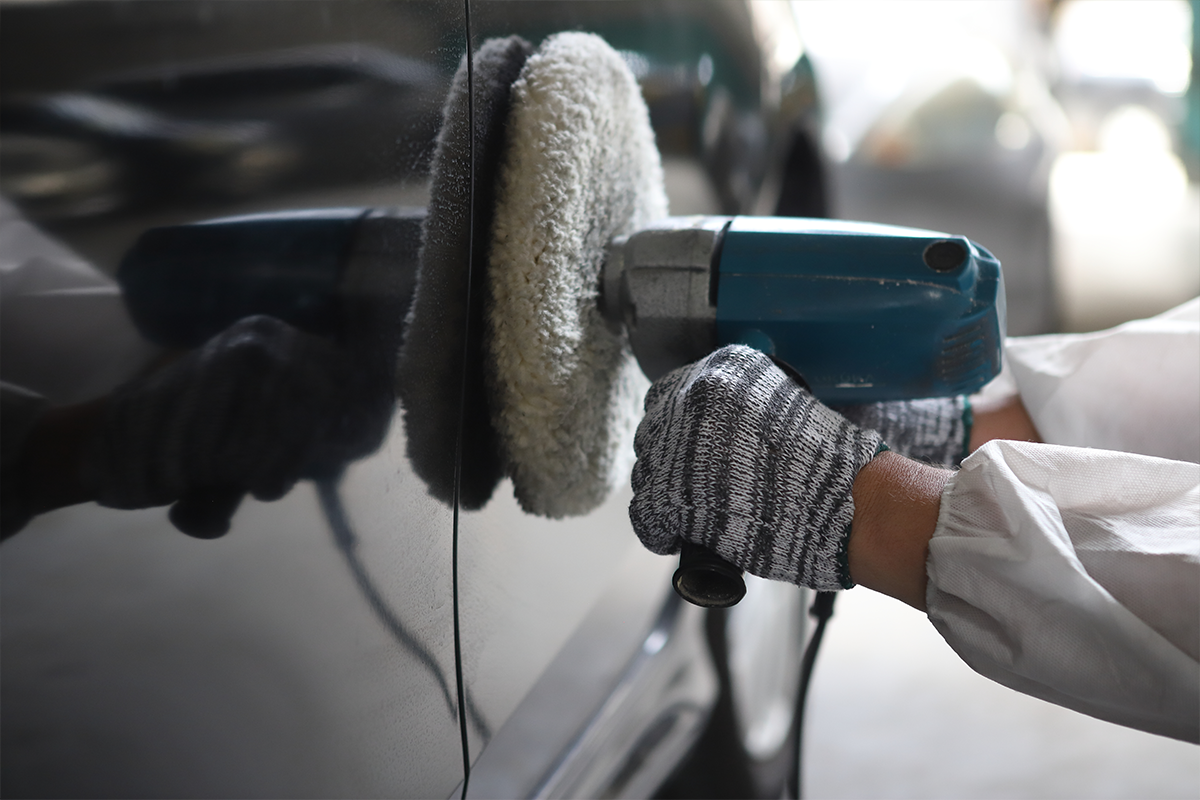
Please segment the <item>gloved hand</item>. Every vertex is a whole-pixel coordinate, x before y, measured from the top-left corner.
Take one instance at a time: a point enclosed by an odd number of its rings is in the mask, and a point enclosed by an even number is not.
[[[108,398],[102,422],[84,451],[80,477],[98,503],[115,508],[141,508],[178,502],[171,518],[185,532],[207,538],[222,534],[243,493],[248,492],[260,500],[280,499],[315,464],[358,457],[377,447],[386,420],[370,402],[363,411],[364,381],[344,352],[325,339],[305,334],[274,318],[260,316],[243,319],[171,365],[119,388]],[[209,504],[217,518],[203,519]]]
[[[728,346],[691,365],[668,374],[653,385],[645,400],[646,415],[638,428],[630,518],[645,547],[659,554],[677,553],[682,538],[705,546],[746,571],[765,578],[788,581],[823,591],[852,587],[846,562],[846,550],[854,508],[851,490],[857,472],[883,448],[876,432],[858,427],[820,403],[761,352],[742,346]]]
[[[956,468],[969,453],[969,442],[972,426],[972,414],[970,404],[965,396],[898,401],[838,407],[834,409],[859,427],[869,428],[878,432],[891,450],[912,459],[947,468]]]

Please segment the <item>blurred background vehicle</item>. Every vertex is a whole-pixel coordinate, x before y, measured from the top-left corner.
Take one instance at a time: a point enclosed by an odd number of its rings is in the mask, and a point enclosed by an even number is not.
[[[1011,332],[1096,330],[1169,309],[1200,293],[1200,197],[1197,167],[1200,90],[1196,59],[1196,1],[1107,0],[848,3],[801,0],[794,5],[822,95],[833,207],[838,216],[877,214],[879,219],[961,231],[998,253],[1008,281]],[[1018,696],[973,674],[932,630],[924,616],[871,593],[852,591],[841,597],[816,670],[807,720],[806,791],[825,798],[908,797],[1195,797],[1200,790],[1200,756],[1195,747],[1119,728]],[[949,128],[931,132],[921,123],[935,118]],[[1018,294],[1041,285],[1049,295]],[[971,151],[973,163],[953,162]],[[929,92],[917,92],[923,75]]]
[[[1009,304],[1009,331],[1013,335],[1097,329],[1168,309],[1200,291],[1196,220],[1200,215],[1195,186],[1197,93],[1194,79],[1192,4],[1186,1],[990,0],[953,4],[920,1],[847,4],[812,0],[794,4],[826,107],[823,141],[830,163],[831,198],[837,215],[964,232],[998,254],[1004,266]],[[1193,164],[1190,185],[1184,163]]]
[[[876,3],[854,9],[834,3],[796,5],[828,99],[823,141],[833,164],[833,195],[838,215],[931,229],[962,231],[1001,256],[1005,274],[1010,334],[1048,333],[1058,325],[1052,269],[1048,187],[1051,166],[1068,141],[1067,121],[1048,87],[1042,38],[1028,3],[895,4]]]
[[[1071,123],[1072,147],[1056,163],[1051,178],[1052,214],[1057,234],[1055,255],[1064,327],[1073,330],[1099,329],[1170,307],[1200,292],[1200,193],[1197,189],[1200,143],[1200,86],[1196,76],[1196,2],[1100,3],[1077,1],[1054,4],[1048,21],[1056,70],[1054,88]]]

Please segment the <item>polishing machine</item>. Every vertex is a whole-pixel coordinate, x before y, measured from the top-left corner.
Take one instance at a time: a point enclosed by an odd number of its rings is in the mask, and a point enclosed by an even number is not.
[[[625,331],[642,370],[653,380],[726,344],[743,344],[760,350],[798,371],[814,394],[826,404],[839,405],[969,394],[998,374],[1006,319],[1000,263],[985,249],[965,238],[909,228],[819,219],[702,216],[674,218],[610,243],[602,274],[601,309],[614,331]]]

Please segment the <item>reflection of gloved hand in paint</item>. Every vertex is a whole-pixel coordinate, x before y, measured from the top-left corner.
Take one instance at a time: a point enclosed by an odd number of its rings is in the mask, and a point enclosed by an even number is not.
[[[647,548],[662,555],[678,551],[681,538],[703,545],[752,574],[828,591],[851,586],[846,553],[854,507],[851,491],[857,472],[883,448],[877,432],[856,426],[823,405],[759,351],[730,345],[689,366],[675,371],[656,382],[645,399],[646,414],[634,440],[638,459],[633,474],[634,497],[629,511],[634,528]]]
[[[223,534],[244,492],[264,501],[282,498],[302,476],[333,469],[378,447],[391,404],[372,400],[372,388],[347,354],[325,339],[305,334],[278,320],[262,316],[243,319],[165,368],[118,388],[103,404],[100,420],[81,455],[80,478],[90,497],[112,508],[139,508],[175,503],[171,519],[184,532],[207,538]]]

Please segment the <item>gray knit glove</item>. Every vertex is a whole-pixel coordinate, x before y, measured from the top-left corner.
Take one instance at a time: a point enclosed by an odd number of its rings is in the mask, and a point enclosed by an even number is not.
[[[117,389],[108,400],[104,420],[85,451],[80,475],[99,504],[117,508],[142,508],[182,501],[189,507],[182,517],[177,504],[171,520],[185,532],[206,538],[223,533],[244,492],[266,501],[284,496],[300,478],[317,466],[344,463],[376,448],[387,416],[376,411],[364,411],[362,379],[350,358],[329,341],[303,333],[278,320],[261,316],[243,319],[176,362]]]
[[[969,453],[968,446],[972,423],[971,407],[965,396],[899,401],[840,407],[834,409],[860,427],[869,428],[878,432],[891,450],[913,459],[948,468],[956,468]]]
[[[677,553],[682,538],[708,547],[727,560],[753,574],[827,591],[852,586],[846,563],[846,550],[854,508],[851,490],[856,474],[882,448],[879,434],[858,427],[820,403],[760,352],[743,346],[727,346],[693,365],[674,371],[655,383],[645,399],[646,414],[636,433],[631,522],[646,548],[658,554]]]

